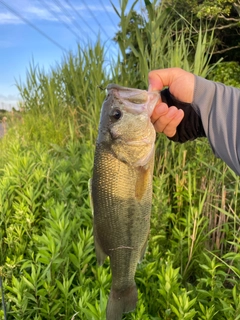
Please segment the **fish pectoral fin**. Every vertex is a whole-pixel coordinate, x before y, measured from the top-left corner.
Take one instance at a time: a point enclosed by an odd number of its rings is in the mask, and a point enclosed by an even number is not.
[[[98,265],[100,265],[101,266],[104,262],[107,256],[104,252],[100,244],[99,243],[98,238],[96,232],[94,232],[94,241],[95,249]]]
[[[135,188],[135,193],[136,199],[140,201],[143,197],[148,187],[149,182],[150,168],[146,167],[148,168],[142,167],[138,167],[137,178]]]

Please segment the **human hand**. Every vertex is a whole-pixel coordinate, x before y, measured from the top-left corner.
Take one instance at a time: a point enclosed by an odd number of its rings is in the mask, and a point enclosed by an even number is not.
[[[156,105],[152,114],[151,120],[157,132],[164,133],[167,137],[171,138],[172,137],[176,134],[177,127],[180,123],[184,117],[184,113],[182,109],[178,109],[174,106],[168,107],[167,103],[161,102],[159,101],[157,105]]]
[[[168,86],[171,94],[177,99],[182,102],[191,103],[193,99],[194,88],[195,84],[194,75],[179,68],[170,68],[168,69],[153,70],[149,74],[149,91],[160,90],[164,89],[162,87]],[[168,108],[167,104],[162,102],[161,98],[156,106],[152,115],[152,121],[157,132],[162,132],[169,137],[173,137],[176,133],[176,129],[182,120],[184,116],[184,110],[178,109],[174,106],[170,106],[170,108]]]

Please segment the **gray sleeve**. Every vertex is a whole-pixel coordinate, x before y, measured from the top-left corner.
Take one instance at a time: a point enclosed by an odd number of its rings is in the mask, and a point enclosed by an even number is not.
[[[207,80],[198,76],[195,76],[195,91],[192,105],[194,109],[199,115],[201,118],[204,130],[215,155],[225,161],[229,167],[233,169],[236,173],[240,175],[240,90],[235,88],[226,86],[222,84]]]

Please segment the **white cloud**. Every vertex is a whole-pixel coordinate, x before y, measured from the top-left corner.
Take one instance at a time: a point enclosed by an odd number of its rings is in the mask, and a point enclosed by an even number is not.
[[[51,21],[56,21],[57,19],[51,13],[51,12],[44,8],[45,9],[36,6],[32,6],[32,5],[25,9],[25,11],[23,15],[27,17],[27,19],[33,20],[34,19],[46,20]]]
[[[26,19],[32,22],[34,20],[35,20],[58,21],[57,16],[57,15],[60,10],[58,7],[51,4],[47,5],[51,8],[51,11],[46,7],[28,1],[24,1],[21,5],[18,1],[16,5],[16,3],[12,1],[8,1],[9,8],[10,8],[14,9],[12,10],[16,12],[16,14],[10,10],[6,7],[2,6],[0,6],[0,24],[23,24],[24,22],[22,18],[21,20],[21,16]],[[53,13],[57,13],[55,16]]]
[[[9,12],[0,12],[0,24],[20,24],[24,22],[15,15]]]
[[[78,5],[79,2],[70,2],[74,9],[66,2],[60,2],[64,10],[59,6],[55,4],[50,1],[46,0],[46,3],[32,0],[24,0],[15,2],[14,0],[9,0],[7,3],[9,7],[16,11],[20,15],[26,19],[31,21],[35,20],[58,21],[58,17],[69,23],[69,16],[71,16],[72,20],[78,19],[75,10],[81,15],[84,11],[84,17],[88,16],[89,18],[93,14],[99,12],[106,12],[113,13],[114,11],[113,7],[108,4],[103,4],[103,0],[102,0],[100,5],[98,1],[97,5],[93,4],[89,5],[87,3],[83,5]],[[15,15],[11,10],[4,6],[0,6],[0,24],[20,24],[24,23],[19,16]]]

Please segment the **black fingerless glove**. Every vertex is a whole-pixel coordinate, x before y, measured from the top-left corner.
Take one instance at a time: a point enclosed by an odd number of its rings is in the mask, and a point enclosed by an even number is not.
[[[169,89],[164,89],[164,90],[160,92],[162,101],[166,103],[168,107],[172,106],[176,106],[178,109],[182,109],[184,112],[184,117],[183,119],[177,127],[177,131],[175,135],[172,137],[167,137],[171,140],[177,142],[183,143],[190,140],[193,140],[199,137],[206,137],[206,136],[202,123],[201,119],[197,113],[195,111],[190,103],[184,103],[178,100],[170,93]]]

